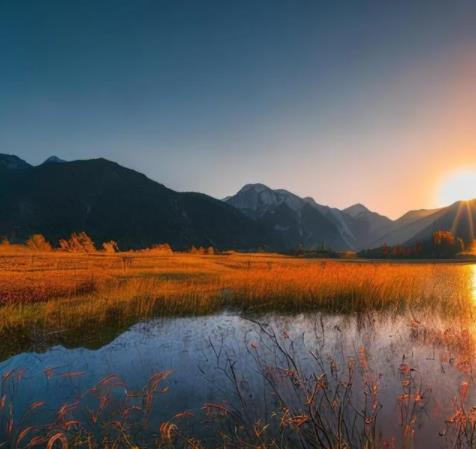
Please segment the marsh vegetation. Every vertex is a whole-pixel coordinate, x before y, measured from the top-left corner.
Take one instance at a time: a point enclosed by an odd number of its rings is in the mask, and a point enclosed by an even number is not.
[[[140,253],[3,252],[0,258],[0,315],[2,346],[0,420],[0,434],[5,447],[147,448],[151,447],[304,448],[395,448],[474,447],[476,392],[474,388],[476,272],[475,265],[443,263],[395,263],[302,259],[269,254],[243,254],[173,253],[162,249]]]

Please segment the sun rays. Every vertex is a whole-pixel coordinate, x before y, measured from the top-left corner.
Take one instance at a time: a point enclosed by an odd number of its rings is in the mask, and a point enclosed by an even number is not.
[[[470,201],[466,201],[462,204],[464,204],[466,209],[468,220],[468,224],[470,241],[474,243],[475,237],[474,226],[473,217],[472,202]]]
[[[474,242],[475,238],[475,233],[473,215],[474,214],[473,207],[474,200],[472,201],[461,201],[458,206],[458,209],[452,224],[451,229],[452,234],[456,235],[460,235],[462,233],[460,227],[462,220],[466,220],[467,234],[468,238],[470,242]]]

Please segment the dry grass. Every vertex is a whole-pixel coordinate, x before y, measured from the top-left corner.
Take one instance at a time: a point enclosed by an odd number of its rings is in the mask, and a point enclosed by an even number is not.
[[[204,255],[177,253],[168,255],[123,253],[78,255],[54,252],[50,253],[13,253],[0,255],[0,336],[17,335],[15,341],[31,341],[31,329],[64,330],[82,332],[88,329],[95,333],[112,321],[116,327],[129,325],[139,318],[163,315],[204,314],[228,308],[257,312],[268,310],[290,311],[318,308],[341,313],[371,310],[398,310],[423,307],[444,308],[450,313],[471,311],[475,294],[476,272],[474,266],[460,264],[394,263],[299,259],[272,254],[246,254]]]
[[[99,297],[112,293],[119,297],[129,296],[156,295],[171,297],[194,295],[207,302],[215,296],[235,297],[240,305],[261,305],[269,300],[299,305],[308,304],[328,305],[340,301],[344,309],[353,308],[357,305],[376,307],[405,300],[411,302],[446,296],[468,296],[464,285],[473,283],[471,266],[449,264],[360,262],[300,259],[271,254],[250,254],[202,255],[179,253],[169,255],[99,254],[79,255],[59,253],[35,253],[0,255],[0,302],[4,305],[21,303],[25,304],[63,298],[76,299],[88,294]],[[455,292],[454,283],[459,287]]]

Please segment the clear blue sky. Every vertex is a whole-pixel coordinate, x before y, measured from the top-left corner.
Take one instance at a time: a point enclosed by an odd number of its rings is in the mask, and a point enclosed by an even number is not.
[[[471,0],[282,1],[276,0],[231,1],[129,0],[100,1],[0,0],[0,152],[16,154],[34,164],[53,154],[68,160],[103,156],[136,169],[174,189],[200,191],[219,197],[234,193],[246,182],[261,182],[313,197],[319,202],[343,208],[358,201],[393,217],[410,208],[434,206],[436,187],[446,172],[476,163],[476,2]]]

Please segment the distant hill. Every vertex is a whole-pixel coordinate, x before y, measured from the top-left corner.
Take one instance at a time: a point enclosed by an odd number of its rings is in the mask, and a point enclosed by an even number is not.
[[[62,163],[66,162],[66,161],[54,155],[49,157],[42,163],[45,164],[58,163]]]
[[[429,239],[434,231],[452,231],[457,236],[468,242],[475,238],[472,231],[476,225],[476,206],[475,201],[456,203],[446,208],[410,211],[395,221],[370,210],[360,203],[341,210],[318,204],[310,197],[303,198],[283,189],[272,189],[262,184],[247,184],[238,193],[223,200],[270,228],[274,229],[280,236],[281,245],[288,248],[295,248],[301,246],[307,249],[317,249],[324,243],[326,247],[336,250],[359,250],[378,247],[384,244],[391,245],[406,244],[410,245],[416,242]]]
[[[394,221],[389,231],[380,236],[371,243],[368,247],[378,247],[384,244],[391,245],[402,244],[409,245],[429,239],[435,231],[450,231],[456,236],[462,238],[467,244],[476,239],[476,200],[469,201],[459,201],[447,207],[438,209],[410,211],[398,219]]]
[[[310,197],[302,197],[283,189],[272,189],[262,184],[247,184],[235,194],[221,201],[200,193],[174,191],[148,178],[142,174],[104,159],[67,162],[54,155],[37,167],[13,155],[0,154],[0,235],[14,241],[25,241],[31,234],[41,233],[54,244],[74,232],[86,231],[97,244],[109,240],[116,240],[122,249],[139,248],[161,243],[168,243],[179,250],[193,246],[213,246],[219,249],[254,250],[260,248],[284,251],[300,249],[319,251],[326,250],[342,251],[375,248],[384,245],[410,245],[430,238],[435,231],[450,231],[467,242],[474,240],[476,201],[459,202],[441,209],[411,211],[394,221],[368,209],[362,204],[356,204],[343,210],[319,204]]]
[[[392,225],[379,235],[375,235],[373,240],[369,242],[368,247],[377,247],[384,244],[391,245],[400,244],[404,243],[429,226],[434,222],[440,213],[444,213],[444,209],[430,209],[428,210],[422,209],[408,212],[396,220],[392,222]]]
[[[376,248],[363,250],[359,252],[359,256],[364,258],[381,259],[439,259],[454,258],[462,255],[465,249],[465,245],[462,239],[454,236],[452,232],[444,231],[434,231],[430,237],[425,236],[420,239],[416,237],[413,243],[408,242],[404,245],[384,245]]]
[[[122,249],[143,247],[165,242],[177,248],[186,248],[192,245],[211,246],[220,248],[254,249],[272,245],[272,236],[261,225],[229,205],[201,193],[181,193],[171,190],[139,173],[104,159],[67,162],[52,161],[33,167],[15,156],[0,155],[0,234],[12,240],[24,240],[34,233],[41,233],[53,243],[75,231],[85,231],[98,243],[108,240],[116,240]]]
[[[467,243],[475,240],[476,236],[476,199],[468,201],[459,201],[445,208],[440,209],[435,213],[419,221],[420,223],[424,220],[425,226],[413,235],[406,243],[411,244],[429,238],[433,232],[442,230],[451,232],[456,236],[461,238]]]
[[[13,170],[21,170],[31,168],[32,166],[23,160],[18,157],[14,155],[2,154],[0,154],[0,168],[3,168]]]
[[[393,229],[394,222],[387,217],[371,211],[361,204],[356,204],[341,211],[352,218],[352,220],[349,226],[352,230],[356,244],[356,248],[360,249],[368,247],[376,237],[383,235]]]

